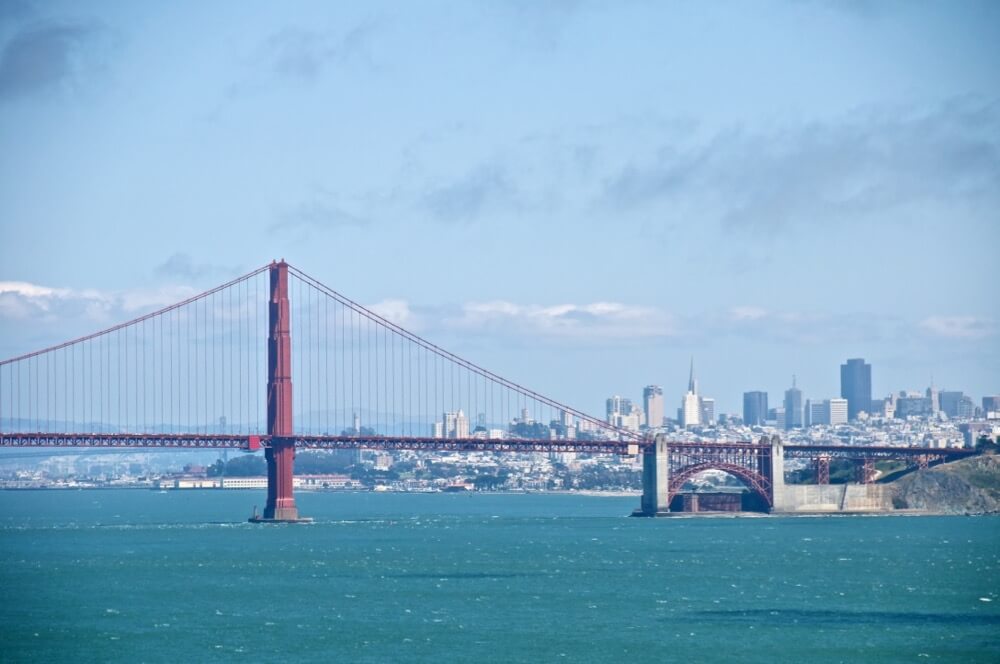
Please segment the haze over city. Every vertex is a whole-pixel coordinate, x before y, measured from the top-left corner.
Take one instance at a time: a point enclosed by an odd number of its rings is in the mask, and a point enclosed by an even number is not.
[[[807,397],[837,397],[841,362],[859,356],[872,363],[873,396],[934,385],[979,397],[998,392],[1000,299],[994,292],[1000,194],[1000,9],[995,3],[809,2],[726,3],[709,6],[567,2],[550,3],[302,4],[293,15],[273,3],[154,5],[4,2],[0,18],[0,357],[18,355],[140,314],[282,257],[402,325],[469,359],[598,416],[611,393],[638,399],[643,385],[662,384],[671,409],[685,389],[692,355],[703,391],[716,399],[718,412],[740,412],[743,391],[764,389],[779,399],[794,375]]]

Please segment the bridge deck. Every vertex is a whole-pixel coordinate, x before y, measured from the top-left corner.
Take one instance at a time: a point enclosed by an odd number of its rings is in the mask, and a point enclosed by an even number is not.
[[[515,438],[494,439],[366,436],[294,435],[295,447],[302,449],[353,449],[475,452],[569,452],[603,454],[630,455],[639,453],[652,444],[652,439],[614,440],[546,440]],[[19,432],[0,434],[0,447],[72,447],[234,449],[251,450],[270,446],[272,437],[267,435],[230,434],[64,433]],[[885,446],[790,445],[784,445],[784,455],[789,458],[813,458],[823,455],[841,458],[892,458],[925,456],[965,457],[977,454],[975,449]],[[684,442],[668,442],[669,449],[687,453],[702,451],[769,451],[771,445],[753,442]]]

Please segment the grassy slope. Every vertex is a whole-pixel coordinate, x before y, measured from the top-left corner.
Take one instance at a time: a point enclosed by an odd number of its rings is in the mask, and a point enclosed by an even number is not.
[[[896,506],[952,513],[1000,512],[1000,455],[983,455],[962,460],[909,474],[890,484],[894,489]]]

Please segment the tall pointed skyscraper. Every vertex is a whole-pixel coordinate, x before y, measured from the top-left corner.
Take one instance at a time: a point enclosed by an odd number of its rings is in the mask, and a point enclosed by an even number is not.
[[[692,357],[690,366],[689,383],[688,390],[682,399],[681,407],[679,410],[679,417],[681,426],[687,427],[701,424],[701,405],[697,390],[697,381],[694,374],[693,357]]]

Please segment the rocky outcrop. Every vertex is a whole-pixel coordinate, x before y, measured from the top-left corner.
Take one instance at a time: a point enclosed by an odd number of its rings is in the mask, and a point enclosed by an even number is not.
[[[946,514],[969,514],[1000,513],[1000,455],[983,455],[915,472],[887,485],[892,488],[891,495],[892,507],[896,509],[913,509]]]

